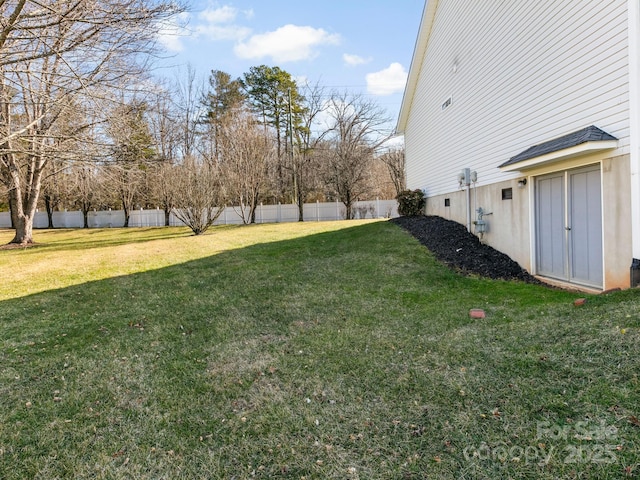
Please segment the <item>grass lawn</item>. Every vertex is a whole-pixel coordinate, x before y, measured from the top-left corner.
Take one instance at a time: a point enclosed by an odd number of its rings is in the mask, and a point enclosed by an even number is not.
[[[0,478],[185,479],[289,478],[294,479],[483,479],[516,478],[615,479],[640,476],[640,294],[637,290],[590,297],[584,306],[575,308],[572,301],[583,295],[524,284],[463,277],[439,265],[431,254],[401,229],[383,220],[219,227],[197,238],[184,229],[72,230],[36,231],[37,248],[0,251]],[[470,308],[484,308],[488,318],[474,321],[468,314]],[[12,233],[0,230],[0,244],[9,241]]]

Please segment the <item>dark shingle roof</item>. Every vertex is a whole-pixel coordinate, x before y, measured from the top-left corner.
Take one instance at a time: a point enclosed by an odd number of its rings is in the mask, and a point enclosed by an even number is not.
[[[511,165],[533,158],[576,146],[588,142],[607,141],[616,140],[618,139],[593,125],[583,129],[549,141],[531,147],[518,154],[499,166],[499,168]]]

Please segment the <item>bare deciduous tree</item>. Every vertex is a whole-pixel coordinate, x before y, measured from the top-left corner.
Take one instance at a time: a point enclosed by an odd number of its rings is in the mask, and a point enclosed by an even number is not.
[[[232,79],[228,73],[218,70],[213,70],[210,75],[209,80],[209,90],[204,96],[202,102],[206,109],[206,118],[203,120],[209,140],[210,147],[207,157],[219,161],[220,157],[219,145],[222,126],[226,123],[229,116],[234,115],[243,108],[246,99],[242,91],[242,83],[240,79]]]
[[[175,113],[174,124],[178,133],[178,143],[182,158],[193,158],[196,154],[198,135],[198,123],[204,114],[201,100],[203,95],[203,87],[197,81],[195,71],[191,66],[188,66],[183,78],[178,79],[175,86],[175,98],[173,108]]]
[[[156,93],[149,112],[149,124],[155,147],[157,158],[149,167],[148,174],[150,201],[164,210],[164,226],[170,226],[170,214],[176,206],[176,195],[175,166],[181,151],[180,142],[181,137],[180,130],[177,126],[179,114],[175,110],[175,105],[171,98],[171,93],[169,89],[161,86]]]
[[[69,110],[78,106],[96,111],[106,111],[99,103],[112,99],[110,90],[124,87],[126,79],[145,72],[139,61],[152,51],[157,32],[162,28],[162,22],[183,10],[176,1],[132,0],[20,0],[15,1],[0,1],[0,127],[0,181],[8,191],[16,233],[11,243],[27,244],[33,241],[33,221],[41,190],[42,179],[47,163],[64,148],[57,125]]]
[[[160,160],[150,165],[147,172],[147,178],[150,184],[149,186],[150,202],[154,203],[162,209],[164,213],[164,226],[170,226],[170,214],[178,205],[177,201],[178,195],[178,169],[175,164],[167,160]]]
[[[100,173],[100,166],[91,162],[76,163],[72,171],[73,181],[73,186],[72,191],[75,201],[75,205],[81,210],[83,217],[83,228],[89,228],[88,215],[91,210],[97,206],[100,200],[103,185],[103,177]]]
[[[195,73],[192,69],[188,68],[184,77],[178,80],[174,88],[175,92],[172,110],[174,112],[173,123],[177,128],[177,157],[173,166],[166,165],[162,171],[163,175],[165,198],[175,202],[174,214],[197,235],[204,233],[215,221],[224,209],[224,195],[219,162],[208,154],[206,139],[199,130],[202,120],[205,116],[205,106],[202,101],[204,95],[202,86],[197,83]]]
[[[380,159],[386,166],[395,189],[396,195],[405,190],[406,190],[405,169],[405,153],[403,148],[398,148],[389,151],[381,155]]]
[[[191,158],[187,158],[176,168],[177,196],[176,200],[178,207],[173,211],[177,218],[190,228],[195,235],[199,235],[207,231],[224,210],[224,192],[218,167],[214,164],[197,162]]]
[[[388,138],[383,134],[382,129],[389,121],[384,111],[377,104],[358,95],[352,96],[345,93],[334,93],[331,98],[327,110],[330,121],[327,137],[332,147],[327,156],[327,180],[335,190],[340,200],[345,206],[347,219],[353,218],[353,204],[360,197],[366,194],[369,187],[368,177],[376,148]]]
[[[297,151],[294,150],[292,161],[295,197],[299,212],[298,221],[304,221],[304,204],[310,191],[317,186],[318,157],[315,153],[316,148],[322,140],[324,133],[319,134],[313,130],[318,127],[317,123],[320,116],[326,109],[325,94],[323,88],[317,84],[311,87],[307,86],[303,90],[305,102],[304,107],[300,109],[300,126],[296,131]]]
[[[42,193],[42,199],[44,203],[48,219],[48,228],[52,229],[55,228],[53,220],[53,213],[64,201],[68,199],[68,194],[71,187],[69,180],[69,176],[62,173],[68,166],[67,162],[61,161],[54,158],[49,161],[43,178]]]
[[[275,162],[277,157],[275,139],[268,136],[252,116],[245,114],[238,114],[234,116],[228,116],[220,132],[222,159],[220,164],[229,199],[234,205],[238,205],[237,212],[245,224],[255,223],[255,214],[260,195],[264,193],[267,177],[270,167]]]
[[[128,227],[131,212],[134,208],[144,184],[149,162],[155,157],[155,151],[153,147],[153,140],[146,117],[147,106],[145,102],[134,100],[128,103],[122,103],[113,111],[108,123],[107,131],[113,142],[111,156],[111,160],[103,170],[108,176],[108,181],[121,203],[125,215],[124,227]]]

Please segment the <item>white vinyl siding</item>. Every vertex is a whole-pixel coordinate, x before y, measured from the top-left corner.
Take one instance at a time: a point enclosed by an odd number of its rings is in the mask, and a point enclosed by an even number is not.
[[[457,190],[457,173],[465,166],[477,171],[479,186],[517,177],[518,173],[503,173],[496,167],[530,146],[570,133],[593,124],[620,139],[615,155],[629,153],[627,0],[585,0],[495,1],[439,0],[423,63],[405,128],[408,188],[424,188],[429,196]],[[442,105],[450,96],[453,104],[443,110]]]

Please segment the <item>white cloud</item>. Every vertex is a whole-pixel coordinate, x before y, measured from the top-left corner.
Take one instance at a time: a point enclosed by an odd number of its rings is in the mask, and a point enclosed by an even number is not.
[[[316,116],[314,120],[314,129],[316,129],[320,132],[324,132],[330,128],[332,128],[334,123],[333,116],[335,112],[331,103],[330,100],[325,100],[323,104],[323,108],[321,110]]]
[[[217,8],[210,8],[203,11],[198,14],[198,17],[202,20],[207,23],[212,23],[216,24],[223,23],[228,23],[233,22],[237,18],[238,12],[236,8],[229,6],[224,6]]]
[[[184,12],[162,24],[158,32],[158,42],[171,52],[179,52],[183,51],[184,47],[181,40],[189,35],[187,27],[190,17],[188,13]]]
[[[274,31],[261,34],[254,35],[245,42],[240,42],[235,46],[234,51],[238,57],[245,59],[258,59],[270,56],[275,63],[297,61],[310,59],[316,57],[318,47],[326,45],[337,45],[340,41],[339,35],[329,33],[324,30],[306,26],[299,26],[288,24]]]
[[[214,41],[223,40],[240,41],[248,37],[251,33],[251,29],[237,24],[236,21],[239,17],[250,18],[254,15],[252,10],[239,10],[231,6],[226,5],[218,7],[206,9],[193,16],[185,12],[173,18],[162,25],[158,34],[158,40],[169,52],[179,52],[184,51],[183,39],[188,38],[196,39],[203,38]]]
[[[380,145],[379,150],[396,150],[404,147],[404,135],[395,135],[384,142]]]
[[[251,32],[250,28],[237,25],[227,25],[203,24],[196,27],[196,32],[197,36],[203,36],[213,41],[222,40],[226,40],[239,41],[247,37]]]
[[[368,93],[381,96],[394,94],[403,92],[407,80],[408,74],[402,65],[399,63],[394,62],[387,68],[377,72],[371,73],[366,75],[367,89]]]
[[[346,65],[350,66],[354,66],[361,65],[368,63],[372,60],[371,59],[370,57],[366,59],[358,55],[346,54],[347,53],[343,54],[343,59]]]
[[[309,85],[309,79],[307,76],[303,75],[298,75],[300,76],[294,76],[293,79],[296,83],[298,87],[302,88],[310,86]]]
[[[239,41],[247,37],[251,33],[251,29],[236,24],[235,22],[241,13],[248,18],[254,14],[251,10],[242,12],[235,8],[230,6],[224,6],[216,8],[209,8],[199,13],[198,18],[200,22],[195,28],[195,36],[203,36],[211,40],[226,40]]]

